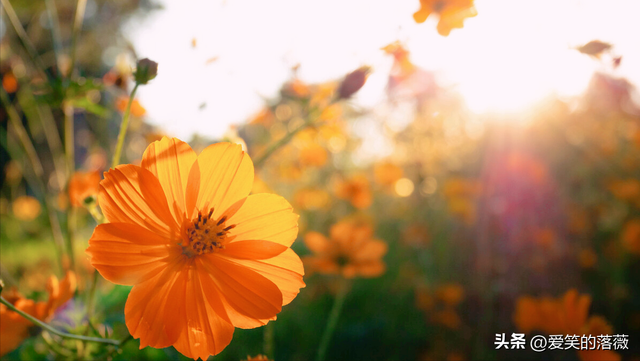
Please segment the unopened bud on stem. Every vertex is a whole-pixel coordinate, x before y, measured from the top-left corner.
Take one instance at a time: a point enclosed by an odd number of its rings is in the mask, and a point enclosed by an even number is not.
[[[158,67],[158,63],[155,62],[147,58],[139,60],[137,64],[137,68],[135,74],[135,79],[136,83],[141,84],[146,84],[157,76]]]
[[[345,79],[342,82],[338,90],[338,99],[347,99],[360,90],[365,83],[368,76],[371,70],[371,68],[367,66],[364,66],[346,75]]]

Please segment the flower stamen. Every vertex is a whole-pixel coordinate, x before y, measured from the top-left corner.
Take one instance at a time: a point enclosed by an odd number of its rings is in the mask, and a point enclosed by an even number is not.
[[[227,216],[225,215],[218,219],[217,221],[209,222],[214,210],[212,207],[208,213],[203,214],[200,210],[197,216],[187,225],[186,232],[187,244],[182,244],[183,248],[183,253],[190,257],[211,253],[225,248],[225,244],[230,240],[227,235],[231,229],[235,228],[235,225],[226,226]]]

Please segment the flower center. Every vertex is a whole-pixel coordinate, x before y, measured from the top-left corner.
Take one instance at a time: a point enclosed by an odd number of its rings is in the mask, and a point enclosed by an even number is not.
[[[198,255],[211,253],[225,248],[225,244],[229,241],[227,235],[231,229],[235,228],[235,225],[226,226],[227,216],[223,215],[217,220],[210,219],[215,209],[211,208],[208,213],[203,214],[200,210],[197,216],[191,221],[186,230],[186,234],[188,241],[187,245],[183,244],[183,253],[191,257]]]

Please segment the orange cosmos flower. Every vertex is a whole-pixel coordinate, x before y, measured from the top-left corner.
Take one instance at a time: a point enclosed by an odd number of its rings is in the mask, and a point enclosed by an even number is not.
[[[141,105],[137,99],[134,99],[131,106],[130,113],[135,117],[143,117],[146,113],[146,109]],[[124,113],[126,109],[129,99],[128,97],[122,96],[117,99],[116,103],[116,107],[120,112]]]
[[[451,306],[456,306],[460,304],[464,298],[465,294],[464,288],[460,285],[455,283],[447,283],[439,286],[436,291],[436,294],[440,300],[442,300],[446,305]]]
[[[141,166],[122,165],[110,170],[100,184],[99,204],[108,222],[97,226],[89,242],[88,252],[92,265],[108,280],[117,284],[133,286],[125,306],[125,322],[132,336],[140,339],[140,347],[164,348],[172,345],[187,357],[205,359],[220,352],[230,343],[235,328],[255,328],[275,319],[282,306],[291,302],[305,285],[302,279],[304,272],[301,259],[289,248],[298,235],[297,216],[284,198],[271,194],[249,194],[253,184],[254,174],[253,163],[237,144],[219,143],[211,145],[197,155],[186,142],[166,137],[149,145],[142,158]]]
[[[337,198],[346,199],[350,201],[354,207],[362,209],[369,207],[372,203],[372,196],[368,179],[363,175],[357,175],[342,181],[337,184],[335,191]]]
[[[323,274],[340,274],[348,279],[357,276],[370,278],[379,276],[384,272],[386,267],[382,260],[387,251],[387,245],[381,240],[373,239],[373,230],[371,226],[355,221],[342,221],[332,226],[330,230],[330,239],[317,232],[310,232],[306,234],[304,241],[308,248],[317,255],[306,257],[305,261],[310,268]]]
[[[636,218],[626,222],[623,229],[621,238],[624,246],[628,251],[633,253],[640,254],[640,218]]]
[[[520,297],[517,302],[514,317],[514,323],[522,332],[541,331],[550,334],[604,335],[613,333],[611,327],[604,318],[597,316],[587,317],[592,297],[586,294],[580,295],[576,289],[571,289],[558,299],[543,297],[538,299],[527,296]],[[609,350],[590,350],[588,351],[578,351],[578,355],[581,360],[620,360],[619,354]]]
[[[15,290],[10,291],[6,299],[18,309],[42,321],[47,322],[51,320],[54,314],[57,309],[73,297],[77,283],[75,274],[68,270],[65,276],[60,282],[55,276],[51,276],[47,281],[47,290],[49,294],[49,298],[47,302],[36,302],[25,298]],[[17,348],[24,340],[30,336],[29,329],[34,326],[32,322],[7,308],[4,304],[0,304],[0,357]]]
[[[420,0],[420,9],[412,15],[417,23],[422,23],[433,13],[439,14],[439,21],[437,27],[438,33],[443,36],[448,36],[453,28],[463,28],[463,23],[466,18],[477,16],[477,12],[474,6],[474,0]]]
[[[91,172],[75,172],[69,182],[68,190],[69,194],[69,199],[72,206],[79,207],[83,206],[83,201],[88,197],[98,195],[99,185],[101,178],[99,171],[93,171]]]

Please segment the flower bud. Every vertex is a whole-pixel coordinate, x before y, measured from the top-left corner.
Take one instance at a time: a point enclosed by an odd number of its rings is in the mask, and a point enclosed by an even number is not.
[[[348,99],[359,90],[360,90],[365,83],[368,76],[371,70],[371,68],[367,66],[364,66],[346,75],[345,79],[342,82],[338,90],[338,99]]]
[[[158,63],[155,62],[147,58],[138,61],[135,75],[135,79],[136,83],[141,84],[146,84],[157,76],[158,67]]]

